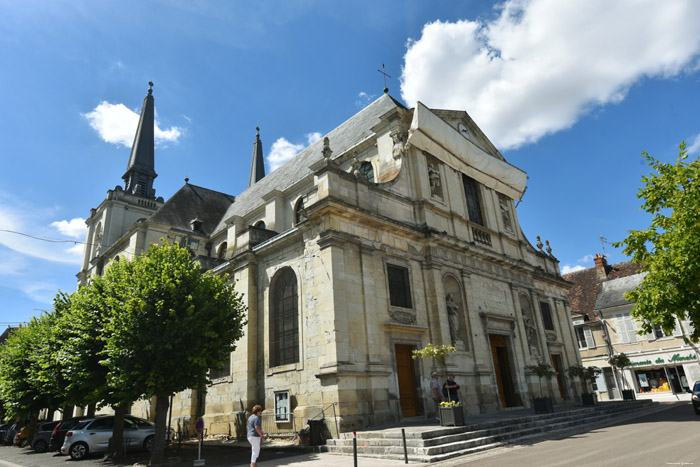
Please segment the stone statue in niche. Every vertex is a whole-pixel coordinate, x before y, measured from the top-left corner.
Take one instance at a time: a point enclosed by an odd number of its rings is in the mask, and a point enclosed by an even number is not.
[[[393,142],[393,146],[392,153],[394,159],[397,159],[405,155],[404,140],[404,136],[400,129],[394,129],[390,134]]]
[[[543,246],[544,246],[542,242],[541,241],[540,236],[537,236],[536,238],[537,242],[536,245],[540,252],[543,252]]]
[[[527,340],[530,352],[530,354],[536,357],[539,357],[539,354],[537,342],[537,332],[536,327],[534,322],[531,317],[524,316],[524,322],[526,330]]]
[[[430,186],[431,195],[442,198],[441,178],[438,163],[434,162],[429,162],[427,166]]]
[[[361,164],[358,158],[358,155],[356,151],[352,160],[352,165],[351,172],[356,178],[359,177],[360,173],[360,168]]]
[[[460,307],[455,301],[453,293],[448,293],[446,296],[446,303],[450,333],[452,344],[457,350],[465,350],[465,344],[460,338],[460,318],[459,320],[460,312]]]
[[[506,198],[502,196],[499,196],[499,205],[503,223],[506,230],[513,231],[509,206]]]

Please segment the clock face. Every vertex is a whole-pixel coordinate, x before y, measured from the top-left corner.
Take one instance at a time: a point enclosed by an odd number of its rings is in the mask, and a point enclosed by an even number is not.
[[[466,127],[463,123],[459,123],[458,126],[458,130],[465,138],[469,136],[469,133]]]

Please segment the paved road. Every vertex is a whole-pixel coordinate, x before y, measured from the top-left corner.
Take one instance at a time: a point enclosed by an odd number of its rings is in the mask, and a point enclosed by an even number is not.
[[[546,467],[567,466],[585,467],[589,466],[642,467],[650,467],[676,465],[692,465],[700,467],[700,416],[695,415],[689,402],[682,402],[669,405],[669,409],[583,433],[565,435],[528,445],[517,445],[440,463],[440,467],[447,466],[477,465],[481,467],[530,466]]]
[[[700,416],[695,415],[689,402],[669,404],[667,409],[587,432],[562,435],[552,435],[547,441],[538,440],[530,444],[522,444],[455,459],[431,465],[443,467],[474,465],[481,467],[535,466],[540,467],[566,466],[585,467],[589,466],[650,467],[673,465],[693,465],[700,467]],[[30,450],[4,446],[0,448],[0,467],[83,467],[112,465],[97,457],[76,462],[65,456],[59,456],[53,453],[37,454]],[[290,452],[282,449],[264,449],[258,463],[259,467],[291,466],[318,467],[353,467],[353,457],[328,454]],[[229,446],[205,446],[204,456],[207,466],[249,466],[250,449]],[[170,459],[171,465],[179,467],[192,466],[192,461],[196,456],[196,448],[192,445],[184,447],[179,453],[173,452]],[[401,462],[383,459],[358,458],[358,467],[380,467],[405,465]],[[148,453],[133,453],[123,464],[127,465],[147,465]]]

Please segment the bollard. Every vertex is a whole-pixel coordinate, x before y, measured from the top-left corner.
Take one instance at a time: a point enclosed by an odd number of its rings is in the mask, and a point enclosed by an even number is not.
[[[356,432],[353,431],[353,453],[354,463],[354,467],[356,467],[358,466],[357,457],[357,441]]]
[[[401,430],[402,434],[403,444],[404,454],[404,458],[405,464],[408,464],[407,448],[406,441],[405,430],[403,427]]]

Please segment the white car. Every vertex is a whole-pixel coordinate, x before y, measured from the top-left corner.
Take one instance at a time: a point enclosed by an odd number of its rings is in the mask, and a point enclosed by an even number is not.
[[[66,433],[65,439],[60,451],[63,455],[68,454],[75,460],[79,460],[90,454],[102,453],[107,450],[113,432],[114,416],[99,416],[81,422]],[[126,416],[124,420],[124,429],[123,434],[124,444],[127,449],[151,449],[154,437],[155,425],[150,421],[136,417]]]

